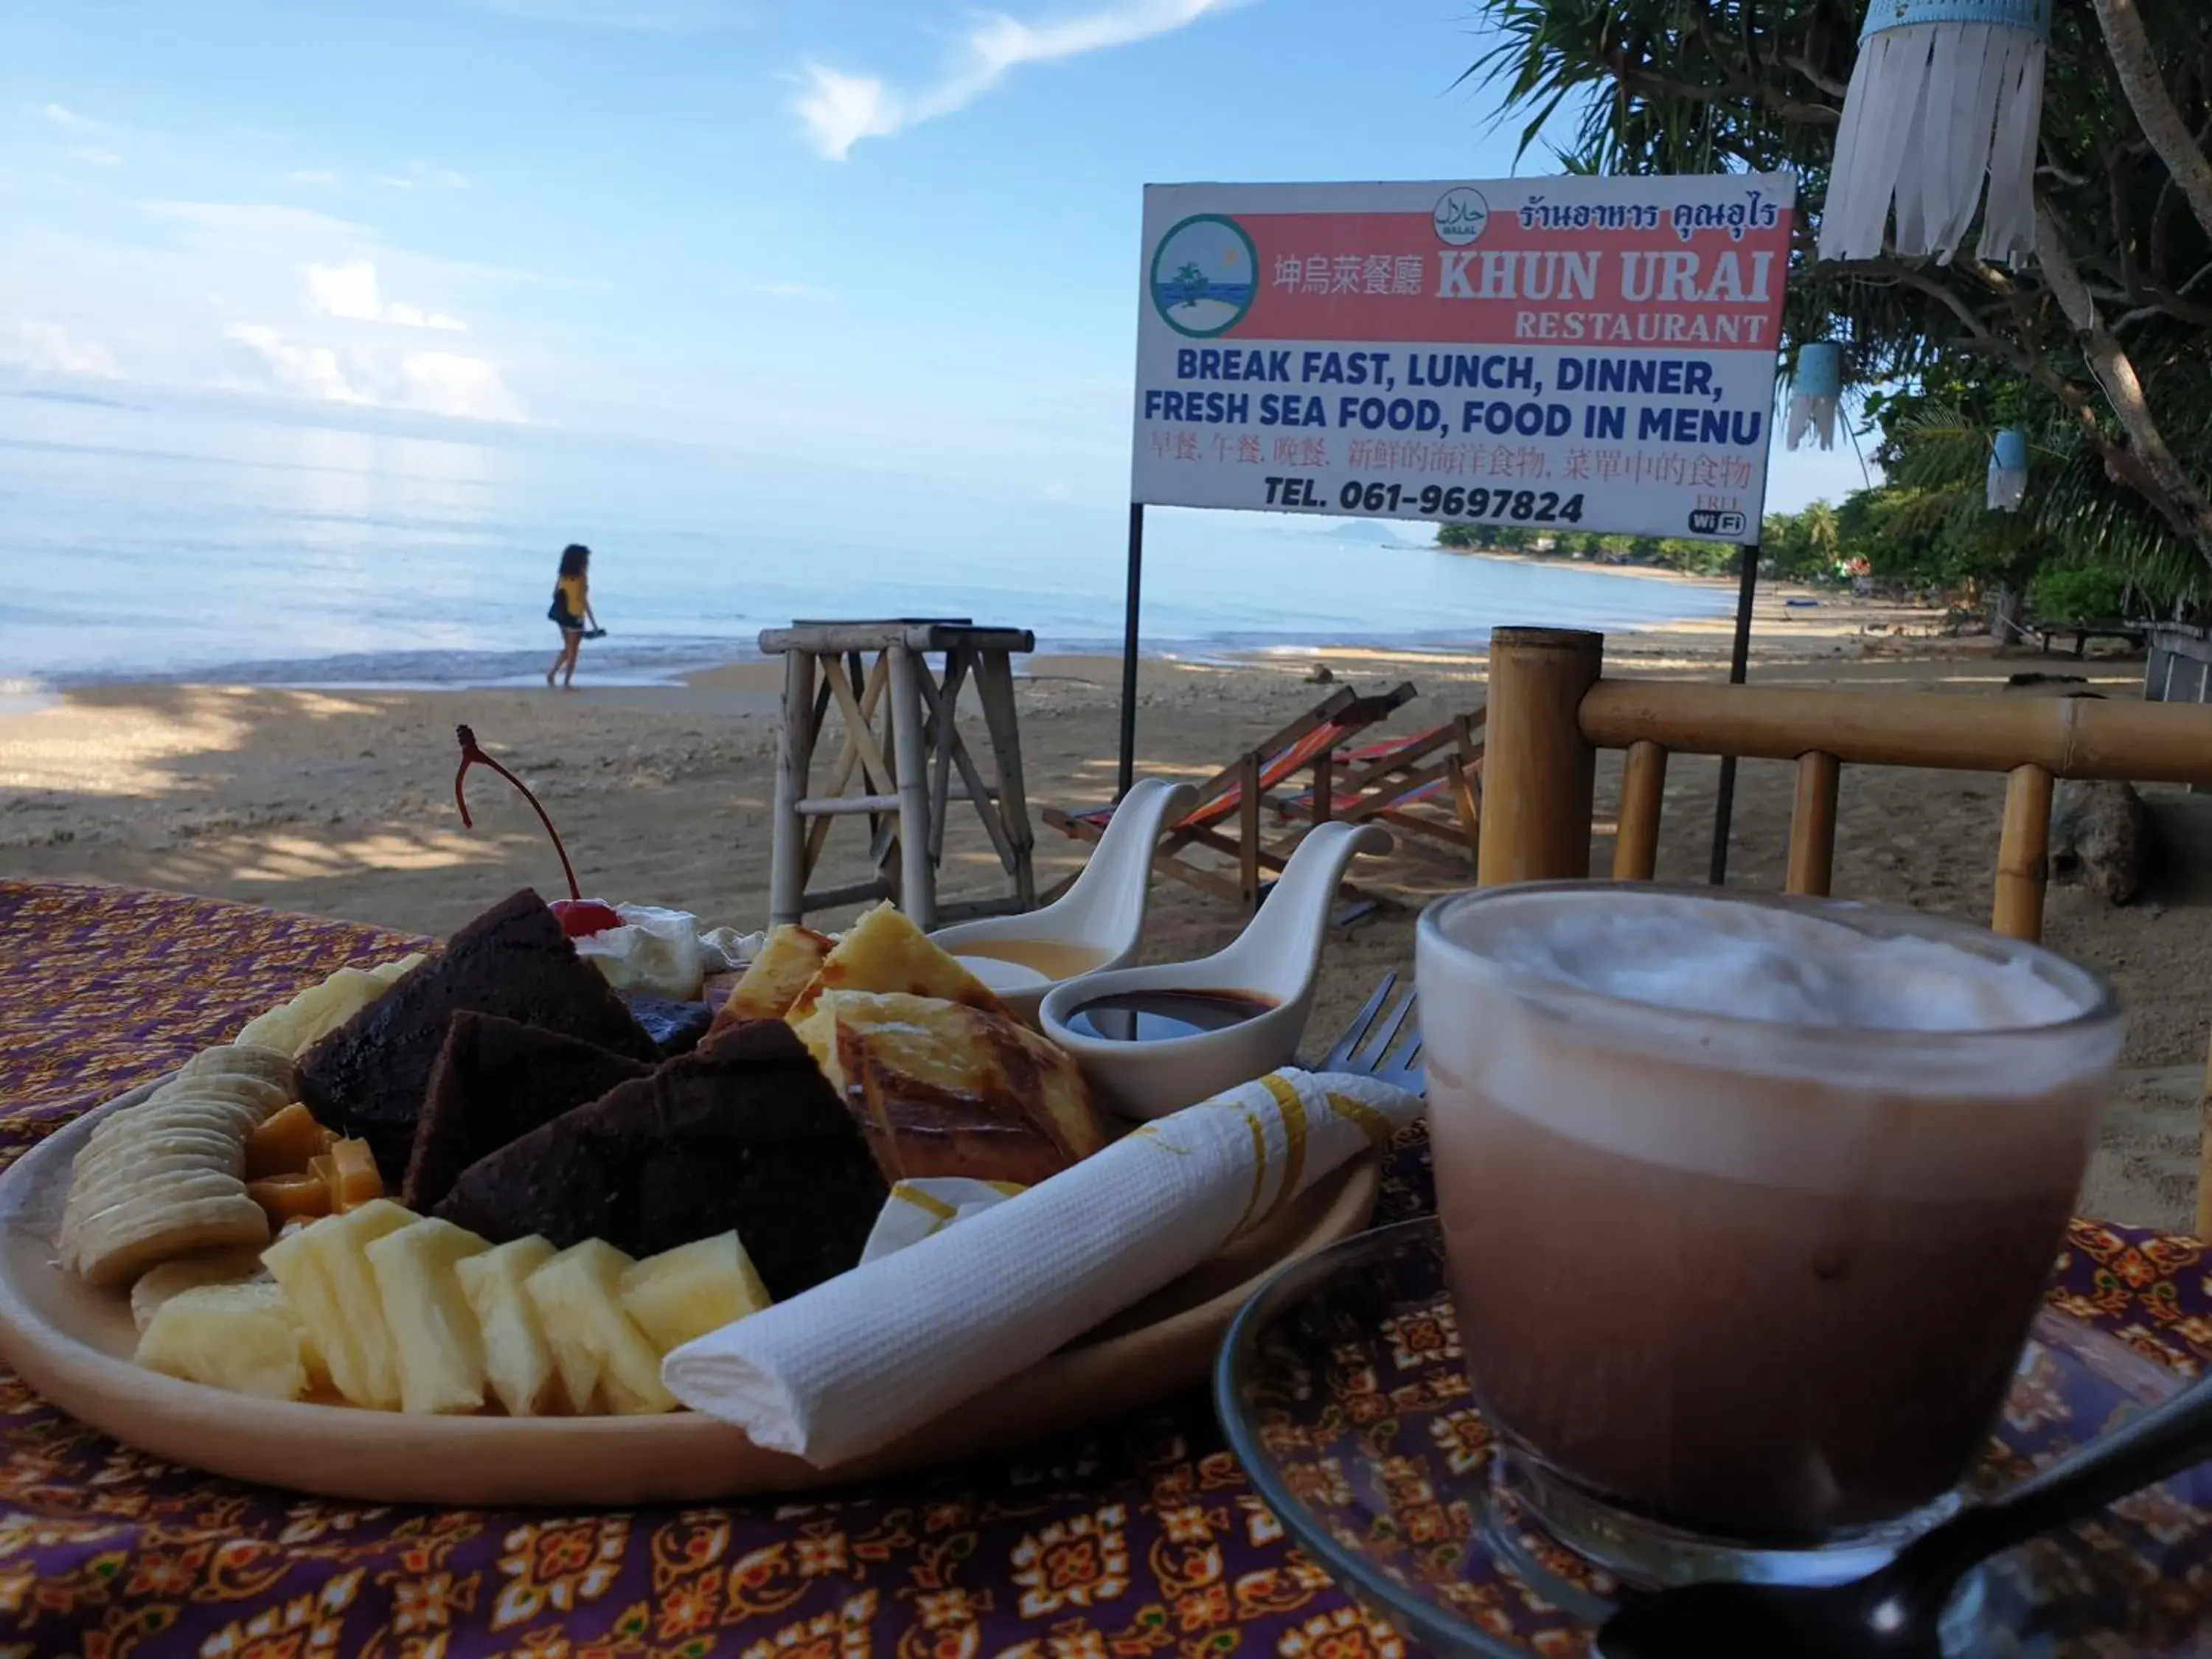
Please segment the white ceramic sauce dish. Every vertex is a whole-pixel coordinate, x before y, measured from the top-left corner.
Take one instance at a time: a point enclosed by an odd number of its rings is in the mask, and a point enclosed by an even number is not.
[[[1163,830],[1190,811],[1198,799],[1194,786],[1146,778],[1136,781],[1119,805],[1085,868],[1066,894],[1049,906],[1024,914],[981,919],[939,929],[930,937],[1000,996],[1024,1021],[1035,1024],[1042,999],[1055,986],[1079,976],[1123,966],[1138,954],[1148,907],[1152,854]]]
[[[1055,986],[1042,996],[1037,1019],[1043,1035],[1073,1056],[1100,1101],[1124,1117],[1159,1118],[1291,1061],[1310,1012],[1318,963],[1339,883],[1354,855],[1388,852],[1392,838],[1378,826],[1328,823],[1316,827],[1301,842],[1257,915],[1236,941],[1220,952],[1195,961],[1100,971]],[[1146,1042],[1103,1037],[1071,1024],[1079,1011],[1104,1000],[1170,993],[1250,998],[1272,1006],[1221,1029]]]

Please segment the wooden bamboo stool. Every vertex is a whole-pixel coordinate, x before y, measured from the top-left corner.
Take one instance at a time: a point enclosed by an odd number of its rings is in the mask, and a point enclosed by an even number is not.
[[[890,897],[923,931],[953,921],[1034,908],[1033,835],[1023,779],[1010,657],[1035,649],[1028,630],[976,626],[967,618],[795,623],[760,635],[763,653],[785,658],[786,678],[774,808],[770,899],[770,924],[801,922],[807,910]],[[939,906],[935,890],[951,801],[972,804],[1010,881],[1005,896]],[[866,817],[875,877],[811,892],[806,887],[837,817]],[[987,783],[957,726],[957,699],[971,679],[985,717],[995,779]],[[844,738],[828,794],[811,793],[816,744],[833,702],[840,711]],[[944,659],[941,674],[929,665],[933,653]]]

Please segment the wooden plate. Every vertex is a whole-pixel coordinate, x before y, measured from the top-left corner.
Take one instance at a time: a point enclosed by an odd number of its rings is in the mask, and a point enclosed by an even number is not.
[[[814,1487],[916,1468],[1018,1445],[1146,1405],[1203,1377],[1234,1312],[1276,1267],[1362,1230],[1380,1188],[1377,1160],[1363,1158],[1325,1177],[1271,1221],[1083,1340],[874,1455],[829,1470],[755,1447],[738,1428],[689,1411],[653,1417],[538,1418],[410,1416],[328,1404],[269,1402],[169,1377],[131,1363],[136,1336],[125,1296],[96,1291],[58,1266],[53,1246],[73,1158],[99,1117],[144,1099],[150,1084],[58,1130],[0,1174],[0,1356],[49,1402],[114,1438],[165,1460],[225,1476],[336,1498],[471,1506],[682,1502]]]

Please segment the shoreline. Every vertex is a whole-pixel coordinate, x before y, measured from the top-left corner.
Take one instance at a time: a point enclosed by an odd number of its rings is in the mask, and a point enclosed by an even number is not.
[[[293,691],[414,692],[532,689],[554,651],[550,640],[542,644],[329,652],[314,657],[265,656],[175,665],[91,665],[12,670],[0,683],[0,714],[20,713],[73,692],[125,686],[246,686]],[[1251,631],[1223,626],[1181,634],[1164,628],[1140,642],[1142,659],[1220,663],[1328,650],[1463,652],[1482,647],[1488,626],[1431,628],[1387,625],[1372,630],[1349,629],[1333,639],[1314,629]],[[761,659],[755,633],[627,635],[617,628],[611,638],[587,646],[580,669],[600,684],[639,687],[681,685],[694,675]],[[1618,578],[1694,590],[1732,615],[1735,581],[1645,566],[1614,566],[1510,550],[1469,551],[1407,543],[1401,550],[1437,558],[1476,560],[1502,568],[1553,570],[1578,577]],[[1054,632],[1040,631],[1038,653],[1063,657],[1120,655],[1120,636],[1069,629],[1064,616]],[[1711,625],[1714,617],[1679,613],[1612,623],[1616,634],[1668,633]],[[1592,616],[1608,619],[1613,614],[1601,599],[1586,605]],[[1484,605],[1508,623],[1510,600]],[[1537,599],[1537,608],[1557,617],[1561,607]]]
[[[20,672],[0,683],[0,717],[32,712],[76,694],[121,689],[216,687],[293,692],[416,693],[533,690],[538,688],[549,649],[342,653],[325,659],[248,660],[180,669],[119,668]],[[1140,661],[1221,665],[1313,654],[1387,653],[1451,658],[1484,650],[1490,629],[1485,626],[1397,634],[1348,632],[1334,638],[1290,634],[1256,638],[1229,630],[1206,636],[1157,638],[1139,642]],[[592,649],[580,661],[579,674],[603,689],[674,689],[734,667],[773,661],[746,640],[714,641],[682,641],[661,648],[623,643],[614,665],[594,673]],[[1508,552],[1460,554],[1438,551],[1504,564],[1546,564],[1622,578],[1661,582],[1734,596],[1734,580],[1645,568],[1585,567],[1578,562]],[[1732,629],[1733,606],[1727,617],[1679,615],[1615,625],[1602,630],[1617,636],[1665,635]],[[1060,659],[1121,658],[1119,640],[1044,638],[1032,655]],[[1791,584],[1772,584],[1797,596],[1840,602],[1837,595]],[[457,665],[451,673],[434,672],[441,657]]]

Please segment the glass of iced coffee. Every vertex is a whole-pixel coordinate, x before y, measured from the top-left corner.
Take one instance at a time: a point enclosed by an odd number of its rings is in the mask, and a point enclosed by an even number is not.
[[[1843,902],[1736,897],[1641,884],[1580,882],[1498,887],[1438,902],[1419,921],[1418,973],[1436,1184],[1462,1342],[1476,1398],[1502,1437],[1492,1480],[1498,1507],[1633,1583],[1723,1577],[1823,1583],[1869,1570],[1943,1513],[1993,1422],[2055,1261],[2123,1033],[2119,1009],[2101,980],[2046,951],[1954,921]]]

